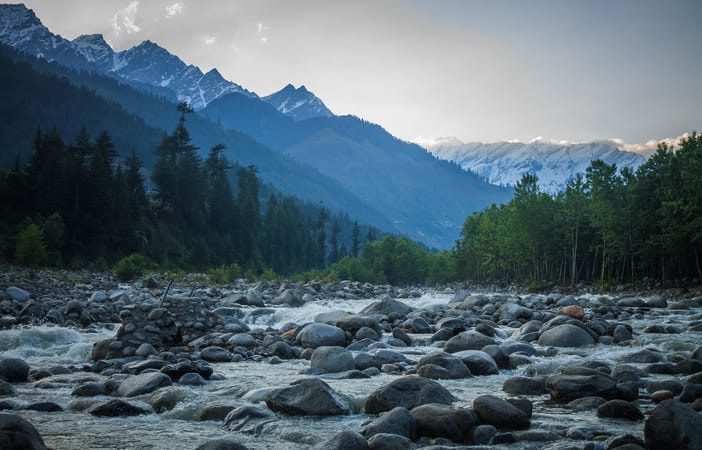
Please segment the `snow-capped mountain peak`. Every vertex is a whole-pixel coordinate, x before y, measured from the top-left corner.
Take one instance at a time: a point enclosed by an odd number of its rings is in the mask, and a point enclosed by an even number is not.
[[[547,139],[540,137],[527,143],[513,141],[509,142],[484,143],[476,142],[463,143],[455,138],[435,139],[433,143],[417,142],[431,152],[438,158],[455,162],[463,168],[477,174],[492,184],[515,186],[525,173],[532,173],[538,176],[539,184],[544,191],[554,194],[564,189],[568,181],[578,173],[584,174],[592,160],[600,159],[609,164],[615,164],[619,168],[628,167],[635,169],[647,159],[636,153],[621,150],[616,143],[610,141],[574,142]]]
[[[90,35],[82,35],[76,38],[72,41],[74,48],[88,60],[88,61],[102,66],[108,64],[112,61],[114,52],[112,48],[105,40],[101,34],[94,34]]]
[[[333,114],[322,101],[311,92],[303,85],[296,89],[292,84],[288,84],[281,90],[261,99],[274,106],[279,111],[291,117],[296,120],[302,120],[317,117],[331,117]]]

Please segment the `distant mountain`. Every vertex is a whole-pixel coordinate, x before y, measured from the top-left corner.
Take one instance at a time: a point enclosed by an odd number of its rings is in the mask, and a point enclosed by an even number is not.
[[[567,182],[578,173],[584,174],[591,161],[599,158],[609,164],[615,164],[619,168],[628,167],[635,169],[647,159],[636,153],[620,150],[615,142],[603,141],[580,143],[557,142],[540,139],[536,139],[530,143],[512,142],[483,143],[477,142],[464,143],[455,138],[442,138],[432,142],[424,142],[423,146],[433,153],[437,158],[454,162],[461,166],[464,170],[474,173],[493,184],[504,186],[515,186],[525,173],[532,173],[538,175],[540,187],[546,192],[556,193],[564,189]]]
[[[33,11],[20,4],[0,5],[0,42],[30,55],[38,57],[76,69],[92,71],[113,76],[139,89],[146,90],[173,100],[184,101],[196,110],[204,107],[210,102],[220,96],[235,92],[254,97],[258,96],[239,85],[224,79],[216,69],[205,74],[195,66],[186,64],[179,58],[151,41],[145,41],[134,47],[120,52],[115,52],[101,35],[91,35],[81,36],[71,41],[49,31],[36,16]]]
[[[315,96],[312,92],[308,91],[304,85],[296,89],[292,84],[289,84],[281,90],[268,96],[261,98],[266,102],[274,106],[280,112],[296,120],[301,120],[318,117],[330,117],[334,115],[319,98]]]

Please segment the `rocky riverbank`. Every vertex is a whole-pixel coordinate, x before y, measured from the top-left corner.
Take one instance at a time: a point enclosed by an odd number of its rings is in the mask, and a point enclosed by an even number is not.
[[[41,272],[32,280],[10,272],[0,277],[0,328],[8,331],[31,327],[58,327],[105,335],[94,341],[89,357],[78,363],[48,366],[5,354],[0,361],[0,428],[0,448],[66,448],[38,418],[81,417],[149,417],[166,422],[172,418],[216,424],[222,439],[198,439],[202,444],[173,443],[169,448],[238,449],[246,448],[403,449],[478,448],[621,449],[702,448],[702,297],[698,293],[672,290],[641,294],[530,294],[465,291],[455,288],[400,288],[348,282],[333,283],[241,282],[223,287],[209,286],[193,279],[167,287],[166,280],[155,280],[158,287],[117,283],[108,273]],[[278,371],[281,383],[258,385],[262,374]],[[315,427],[323,428],[333,422],[338,433],[314,433]],[[290,432],[290,423],[304,426],[307,432]],[[23,342],[2,342],[3,352]],[[167,448],[154,441],[151,448]]]

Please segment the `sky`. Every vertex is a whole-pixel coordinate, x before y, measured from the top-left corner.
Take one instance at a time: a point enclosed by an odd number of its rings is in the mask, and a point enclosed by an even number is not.
[[[631,144],[678,136],[700,128],[702,121],[702,25],[702,0],[369,0],[25,0],[50,30],[70,40],[82,34],[102,33],[115,50],[123,50],[149,39],[205,72],[216,67],[224,77],[264,97],[290,84],[307,86],[336,114],[352,114],[379,124],[398,137],[409,140],[454,136],[464,141],[491,142],[509,140],[529,141],[538,136],[574,142],[616,138]]]

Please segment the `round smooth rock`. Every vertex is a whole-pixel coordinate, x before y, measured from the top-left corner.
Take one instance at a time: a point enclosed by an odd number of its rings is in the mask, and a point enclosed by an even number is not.
[[[342,347],[321,346],[316,348],[312,354],[310,361],[310,367],[321,369],[327,372],[334,373],[342,372],[352,370],[356,368],[353,355],[350,351]]]
[[[432,403],[452,404],[455,398],[449,391],[440,384],[435,381],[421,377],[405,376],[394,380],[389,384],[378,389],[369,395],[366,401],[365,408],[367,414],[378,414],[382,412],[387,411],[399,406],[410,410],[415,407],[423,404]]]
[[[40,450],[46,450],[46,447],[41,436],[34,426],[28,421],[22,417],[11,414],[0,414],[0,448],[7,449]]]

